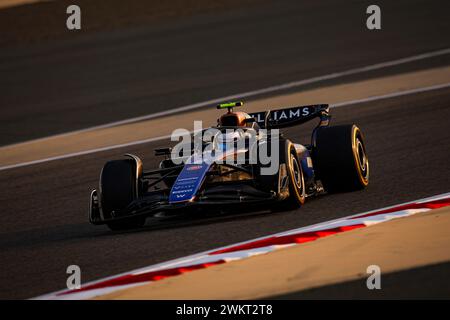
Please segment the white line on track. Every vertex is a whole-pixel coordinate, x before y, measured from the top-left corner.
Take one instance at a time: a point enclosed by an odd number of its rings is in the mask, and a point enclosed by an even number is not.
[[[217,98],[176,108],[160,112],[145,115],[122,120],[82,129],[40,138],[8,145],[8,147],[30,142],[40,141],[49,138],[58,137],[112,127],[170,115],[195,109],[223,102],[229,100],[247,98],[254,96],[285,90],[321,82],[338,78],[362,73],[399,65],[417,61],[444,55],[450,54],[450,48],[446,48],[439,50],[425,53],[389,61],[343,71],[296,81],[255,90]]]
[[[386,99],[409,95],[414,94],[430,91],[442,89],[446,88],[450,86],[450,82],[448,83],[440,84],[426,87],[422,87],[414,89],[412,89],[381,95],[360,99],[347,101],[331,105],[330,108],[334,108],[356,104],[364,103],[369,102]]]
[[[158,141],[171,138],[169,134],[164,136],[161,136],[147,139],[139,140],[127,143],[109,146],[93,149],[72,153],[26,162],[9,165],[0,167],[0,171],[33,165],[51,161],[58,160],[100,152],[131,146]],[[331,108],[335,108],[349,105],[380,100],[420,93],[441,89],[450,87],[450,82],[442,84],[408,90],[393,93],[365,98],[364,99],[352,100],[339,103],[330,106]]]

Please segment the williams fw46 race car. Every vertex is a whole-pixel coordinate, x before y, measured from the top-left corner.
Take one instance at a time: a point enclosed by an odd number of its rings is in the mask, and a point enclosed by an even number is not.
[[[241,101],[221,104],[216,108],[228,110],[218,119],[216,126],[190,133],[179,143],[172,148],[155,149],[155,156],[163,156],[158,169],[144,172],[142,161],[135,155],[129,154],[123,159],[108,161],[102,168],[98,190],[91,191],[89,211],[89,221],[94,225],[106,224],[111,230],[121,230],[140,227],[145,224],[145,219],[150,216],[194,215],[203,210],[214,212],[255,210],[261,208],[273,211],[294,209],[303,205],[306,198],[324,193],[351,191],[365,188],[369,182],[369,163],[361,130],[355,124],[330,126],[329,106],[325,104],[302,106],[248,114],[232,109],[243,105]],[[280,129],[304,123],[313,119],[319,119],[318,124],[312,131],[310,145],[300,144],[285,137]]]

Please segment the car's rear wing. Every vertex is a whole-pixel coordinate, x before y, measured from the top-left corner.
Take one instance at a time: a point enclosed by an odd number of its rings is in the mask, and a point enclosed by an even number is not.
[[[250,116],[254,118],[256,123],[262,128],[270,129],[288,127],[304,123],[315,118],[320,118],[320,126],[327,126],[330,118],[329,111],[329,104],[318,104],[316,105],[312,105],[292,107],[281,109],[264,111],[262,112],[250,113]]]

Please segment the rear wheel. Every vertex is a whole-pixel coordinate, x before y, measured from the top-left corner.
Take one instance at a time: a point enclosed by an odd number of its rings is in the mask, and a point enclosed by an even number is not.
[[[369,162],[362,133],[356,125],[342,125],[338,126],[319,128],[316,133],[316,143],[314,149],[313,156],[314,164],[318,178],[322,181],[325,189],[329,192],[341,192],[358,190],[366,187],[369,183]]]
[[[127,160],[114,160],[106,163],[102,171],[100,181],[101,199],[102,211],[105,219],[108,219],[120,217],[121,213],[133,200],[137,198],[138,190],[136,175],[136,165],[135,161],[126,159]],[[133,217],[107,223],[107,226],[112,230],[123,230],[135,228],[143,226],[145,222],[145,217]]]

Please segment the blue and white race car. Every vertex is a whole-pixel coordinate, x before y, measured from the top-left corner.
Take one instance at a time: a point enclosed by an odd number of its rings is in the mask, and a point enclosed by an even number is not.
[[[233,109],[243,105],[242,101],[220,104],[217,109],[228,109],[219,119],[216,126],[190,134],[190,139],[171,148],[155,149],[155,155],[166,157],[160,162],[159,169],[144,172],[142,162],[137,155],[127,154],[125,159],[108,161],[102,169],[99,188],[91,192],[89,211],[89,221],[94,225],[106,224],[111,230],[121,230],[144,226],[146,217],[157,215],[193,214],[205,208],[210,211],[245,210],[256,210],[260,208],[274,210],[298,208],[304,204],[306,198],[328,192],[352,191],[365,188],[369,182],[369,163],[361,130],[355,124],[330,126],[329,106],[325,104],[301,106],[247,114]],[[280,129],[304,123],[313,119],[320,119],[312,132],[310,144],[300,144],[285,137]]]

